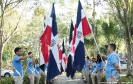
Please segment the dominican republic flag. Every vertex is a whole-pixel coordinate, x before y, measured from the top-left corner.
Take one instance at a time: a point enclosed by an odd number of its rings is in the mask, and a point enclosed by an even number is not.
[[[62,56],[61,65],[63,69],[62,73],[64,71],[65,73],[66,69],[66,60],[67,62],[65,50],[64,40],[63,38],[63,42],[61,48],[62,46],[61,50],[62,48]]]
[[[89,24],[87,19],[85,15],[85,13],[81,4],[80,0],[79,0],[78,5],[77,15],[76,26],[76,38],[74,46],[75,48],[74,61],[73,66],[77,71],[81,72],[83,67],[85,63],[85,55],[84,40],[84,36],[85,36],[91,33],[91,28],[90,24]]]
[[[62,48],[61,50],[62,47],[58,44],[59,56],[59,60],[61,65],[62,57]]]
[[[71,20],[70,32],[69,41],[68,54],[67,66],[66,71],[66,75],[68,78],[71,74],[73,70],[73,59],[72,54],[73,56],[72,51],[72,44],[73,38],[74,26],[72,21]]]
[[[50,53],[48,65],[47,78],[47,80],[51,80],[52,79],[58,75],[60,74],[60,66],[59,59],[58,44],[58,33],[57,29],[56,16],[55,12],[54,3],[52,5],[51,15],[50,13],[49,21],[47,25],[47,29],[44,31],[50,31],[48,32],[47,33],[49,38],[46,40],[49,40],[50,38],[50,41],[46,41],[51,43],[47,43],[50,44],[50,49],[49,53]]]
[[[51,39],[47,40],[49,37],[48,33],[49,34],[48,32],[51,32],[51,29],[48,29],[48,26],[45,26],[45,21],[44,22],[43,20],[42,29],[43,27],[43,32],[41,36],[40,37],[40,45],[41,43],[40,47],[41,45],[40,52],[40,67],[44,72],[45,62],[46,64],[49,60],[49,44],[50,40]],[[44,20],[45,20],[45,16],[44,15]]]
[[[44,68],[46,63],[48,63],[49,59],[49,51],[48,47],[50,47],[48,45],[44,43],[44,45],[42,42],[41,47],[40,60],[40,67],[44,72],[45,69]]]

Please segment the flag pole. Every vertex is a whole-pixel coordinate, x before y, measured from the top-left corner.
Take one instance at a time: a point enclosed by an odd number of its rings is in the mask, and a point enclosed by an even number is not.
[[[97,42],[92,29],[91,29],[94,40],[99,53],[100,53],[100,52]]]
[[[85,49],[86,53],[87,51],[87,49],[84,45]],[[87,56],[89,56],[88,53],[87,54]]]
[[[95,43],[99,53],[100,53],[100,51],[95,37],[93,32],[92,27],[89,22],[88,19],[87,15],[86,18],[87,16],[87,20],[89,24],[89,25],[91,28],[91,30],[94,40]],[[83,7],[83,10],[86,16],[86,13]]]

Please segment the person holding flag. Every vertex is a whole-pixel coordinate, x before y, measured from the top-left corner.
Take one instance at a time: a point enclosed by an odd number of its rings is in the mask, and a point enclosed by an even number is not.
[[[92,63],[91,64],[92,68],[91,73],[92,84],[95,84],[95,80],[96,74],[94,72],[96,68],[97,64],[96,63],[96,59],[94,58],[92,58]]]
[[[119,69],[120,60],[116,52],[115,53],[116,47],[117,46],[113,43],[112,43],[108,45],[108,49],[109,55],[106,57],[107,61],[106,70],[106,74],[107,84],[117,84],[117,83],[120,79],[120,67]]]
[[[27,60],[27,65],[28,75],[30,82],[30,84],[34,84],[34,78],[35,76],[34,77],[35,71],[35,70],[34,66],[36,62],[37,61],[33,61],[32,58],[34,57],[29,57]],[[32,52],[28,52],[28,55],[33,54]]]
[[[23,82],[23,71],[22,64],[21,60],[25,60],[30,57],[33,57],[33,54],[29,54],[28,56],[22,56],[22,49],[20,47],[16,47],[14,50],[15,54],[16,54],[13,59],[12,64],[13,62],[14,71],[13,78],[15,82],[15,84],[22,84]]]
[[[85,76],[87,84],[89,84],[89,74],[90,68],[89,70],[91,63],[90,62],[90,58],[87,56],[85,59],[85,63],[83,68],[82,71],[84,76]]]
[[[36,61],[35,68],[35,74],[36,80],[36,84],[40,84],[39,83],[41,77],[40,72],[41,72],[38,62],[37,58],[35,61]]]

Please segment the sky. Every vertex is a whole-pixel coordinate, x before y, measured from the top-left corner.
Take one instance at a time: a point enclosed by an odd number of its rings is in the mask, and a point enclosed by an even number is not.
[[[76,17],[78,2],[76,2],[72,4],[70,1],[71,0],[65,0],[65,5],[64,7],[62,6],[56,1],[54,1],[58,3],[55,4],[55,9],[57,17],[65,18],[66,17],[61,17],[61,15],[63,15],[67,17],[69,16],[68,20],[69,19],[71,19],[71,18],[68,14],[69,12],[73,12],[74,16],[73,15],[72,19],[75,23],[76,18],[75,20]],[[35,5],[34,5],[37,0],[28,0],[28,2],[26,6],[28,9],[25,10],[24,14],[25,14],[27,19],[31,19],[35,9]],[[105,9],[107,7],[103,1],[104,0],[100,0],[101,1],[101,5],[100,3],[97,7],[96,5],[96,12],[97,14],[96,18],[99,19],[100,17],[101,16],[108,11]],[[88,18],[92,18],[92,14],[93,10],[92,12],[93,6],[93,0],[81,0],[81,5],[82,3],[83,8],[87,6],[86,2],[87,2],[89,3],[88,7],[91,9],[89,11],[85,10],[86,14],[86,15]],[[46,0],[38,0],[40,4],[39,5],[43,7],[45,11],[46,10],[47,11],[46,16],[48,16],[48,12],[49,14],[51,8],[49,7],[51,7],[51,3],[46,3]],[[24,4],[21,4],[21,7],[20,5],[18,9],[17,7],[17,11],[21,14],[21,13],[24,8]],[[100,1],[98,0],[96,0],[96,1]]]
[[[74,15],[74,17],[72,18],[75,23],[76,18],[75,20],[77,11],[78,2],[76,2],[73,4],[69,1],[71,0],[65,0],[65,2],[66,6],[63,8],[59,5],[61,4],[56,3],[58,4],[55,4],[55,6],[57,17],[59,16],[59,18],[61,14],[67,15],[66,16],[67,18],[68,12],[73,11]],[[101,0],[101,5],[100,3],[97,7],[96,5],[96,11],[97,15],[96,18],[99,19],[100,17],[101,16],[108,11],[105,9],[106,6],[104,2],[102,1],[104,0]],[[91,8],[89,11],[85,10],[86,14],[86,15],[88,18],[92,18],[92,14],[93,10],[92,12],[93,6],[93,0],[81,0],[81,3],[84,9],[85,6],[87,6],[86,1],[90,4],[89,7],[90,8]],[[40,0],[41,3],[42,1],[42,5],[45,10],[47,10],[47,12],[51,11],[49,10],[50,8],[50,4],[45,4],[44,5],[43,0]],[[98,1],[100,0],[95,0]]]

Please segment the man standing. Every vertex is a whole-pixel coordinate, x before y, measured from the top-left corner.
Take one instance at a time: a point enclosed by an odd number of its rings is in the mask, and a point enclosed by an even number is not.
[[[89,84],[89,68],[91,63],[90,62],[89,57],[86,57],[85,61],[86,61],[84,66],[82,72],[86,79],[87,83],[88,84]]]
[[[38,60],[36,58],[35,70],[36,83],[37,84],[39,84],[40,78],[41,77],[40,72],[41,72],[38,62]]]
[[[93,72],[95,71],[97,64],[96,63],[96,59],[94,58],[92,58],[92,64],[91,62],[92,69],[91,73],[92,71],[91,76],[92,80],[92,84],[95,84],[95,81],[96,73]]]
[[[14,49],[15,54],[16,54],[13,59],[12,64],[13,62],[14,72],[13,76],[15,83],[16,84],[22,84],[23,82],[23,71],[22,64],[21,60],[24,60],[28,58],[28,57],[32,57],[32,55],[24,56],[22,56],[22,49],[19,47],[18,47]]]
[[[30,82],[30,84],[34,84],[34,77],[35,71],[34,64],[35,66],[35,61],[32,60],[32,57],[29,57],[27,60],[27,65],[28,75]],[[34,53],[30,52],[27,54],[30,55]]]
[[[118,82],[120,78],[119,72],[120,74],[119,63],[119,58],[116,52],[115,53],[116,45],[112,43],[113,44],[109,44],[108,46],[108,50],[109,54],[107,57],[107,61],[106,70],[106,74],[107,84],[117,84],[117,80]]]

